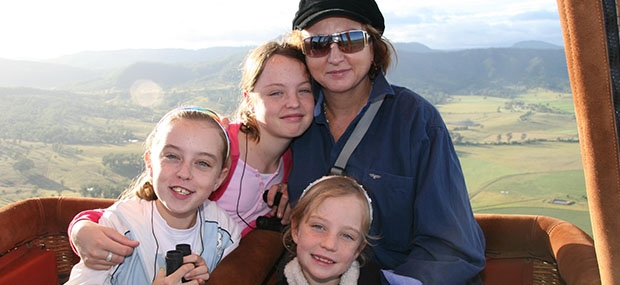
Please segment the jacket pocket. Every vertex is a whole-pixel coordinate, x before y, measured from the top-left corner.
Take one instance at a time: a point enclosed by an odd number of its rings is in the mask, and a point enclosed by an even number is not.
[[[368,168],[360,181],[365,188],[369,193],[373,206],[373,223],[371,231],[371,235],[379,238],[374,244],[381,245],[392,250],[402,252],[409,249],[412,238],[413,220],[413,204],[415,194],[413,189],[414,181],[413,177],[394,175],[386,172],[369,169]]]

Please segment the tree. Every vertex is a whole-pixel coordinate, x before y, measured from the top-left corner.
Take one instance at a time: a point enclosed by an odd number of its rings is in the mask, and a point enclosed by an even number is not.
[[[138,175],[142,171],[143,167],[143,162],[142,155],[137,153],[108,153],[102,157],[102,163],[111,170],[116,173],[120,175],[124,176],[128,178],[132,178]]]
[[[80,189],[80,194],[84,197],[107,198],[118,198],[123,191],[123,187],[114,184],[102,183],[87,183],[89,184],[82,185]]]
[[[463,143],[464,137],[459,133],[453,133],[452,135],[451,133],[453,140],[454,144],[455,144],[459,145]]]
[[[35,165],[33,161],[27,158],[22,158],[13,164],[13,169],[21,173],[22,173],[31,169],[35,167]]]

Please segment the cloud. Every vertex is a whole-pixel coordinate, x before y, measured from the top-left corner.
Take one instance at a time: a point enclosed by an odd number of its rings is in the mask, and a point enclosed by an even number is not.
[[[546,20],[555,21],[559,22],[559,18],[558,11],[543,10],[539,10],[537,11],[530,11],[518,14],[511,17],[511,20],[516,21],[529,21]]]
[[[491,2],[483,1],[445,5],[447,1],[439,1],[427,2],[422,6],[411,4],[402,10],[397,7],[389,7],[384,15],[386,19],[386,29],[385,36],[394,42],[419,42],[436,49],[454,49],[484,47],[506,47],[520,41],[539,40],[558,45],[563,44],[556,2],[547,0],[533,1],[495,1]]]

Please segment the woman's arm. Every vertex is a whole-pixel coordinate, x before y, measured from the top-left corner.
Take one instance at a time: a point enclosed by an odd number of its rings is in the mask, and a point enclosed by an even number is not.
[[[86,267],[97,270],[105,270],[109,269],[114,265],[118,264],[124,261],[124,257],[132,254],[133,250],[139,243],[126,237],[119,233],[114,229],[97,224],[104,211],[103,209],[83,211],[76,215],[69,225],[68,230],[68,235],[70,238],[70,243],[73,249],[83,260]],[[111,259],[106,261],[109,253],[113,253]]]
[[[225,257],[210,274],[209,284],[262,284],[272,271],[278,260],[284,251],[284,248],[281,234],[273,231],[257,229],[252,231],[242,239],[238,247]]]
[[[103,214],[105,209],[95,209],[93,210],[86,210],[79,213],[75,216],[69,224],[67,233],[69,238],[70,236],[69,242],[72,249],[74,253],[79,254],[73,243],[73,239],[72,232],[75,224],[81,221],[91,221],[97,223]]]

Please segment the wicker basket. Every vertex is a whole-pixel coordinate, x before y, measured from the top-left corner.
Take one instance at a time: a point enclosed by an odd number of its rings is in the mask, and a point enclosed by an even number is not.
[[[592,239],[580,229],[569,223],[553,218],[541,216],[476,214],[476,218],[485,234],[487,245],[487,266],[481,274],[486,284],[600,284],[600,278]],[[59,282],[63,284],[68,279],[72,266],[79,261],[69,245],[66,231],[69,223],[76,214],[83,210],[108,207],[115,200],[109,199],[51,197],[53,198],[35,198],[17,202],[0,208],[0,227],[5,234],[0,234],[0,259],[8,252],[25,247],[31,248],[36,247],[55,252]],[[251,265],[232,262],[228,272],[222,264],[213,272],[210,283],[219,284],[230,284],[231,272],[244,271],[247,276]],[[239,255],[242,262],[249,258],[236,249],[230,256]],[[249,234],[241,244],[239,249],[251,243]],[[249,246],[250,255],[257,255],[256,246]],[[265,237],[255,238],[258,244],[265,241]],[[259,274],[263,279],[265,274]],[[218,280],[217,275],[223,275]],[[512,276],[519,276],[515,280]],[[528,272],[526,276],[522,272]]]
[[[68,279],[73,265],[79,262],[79,258],[72,250],[69,243],[67,235],[49,235],[36,238],[31,242],[32,246],[37,246],[45,250],[54,251],[56,255],[58,275],[60,283],[61,284],[65,283]]]
[[[45,198],[35,198],[23,200],[0,208],[0,226],[6,234],[0,235],[0,258],[10,252],[24,247],[31,248],[35,247],[54,252],[56,256],[58,277],[60,284],[67,282],[72,266],[80,260],[73,252],[68,241],[67,232],[68,224],[76,214],[83,210],[107,207],[113,203],[113,199],[78,198],[56,197],[47,197]]]

